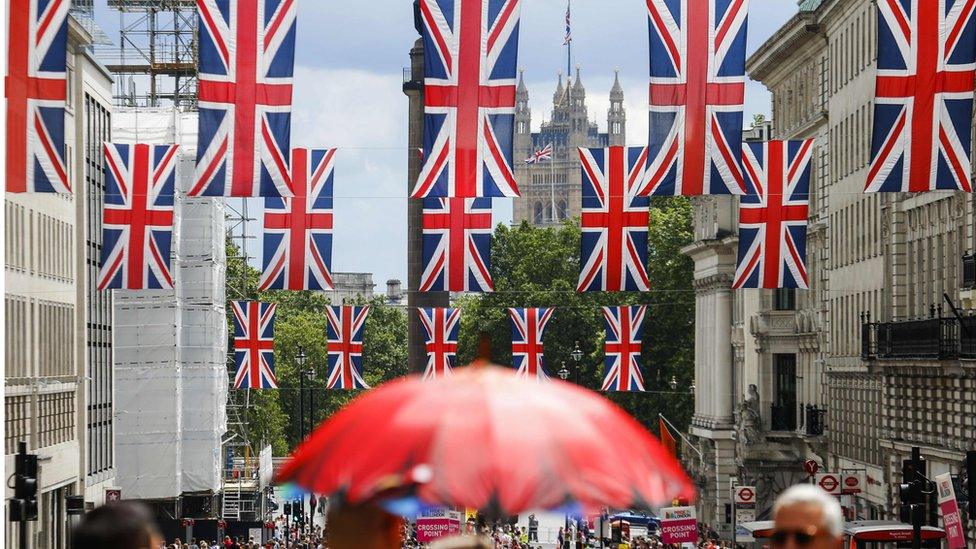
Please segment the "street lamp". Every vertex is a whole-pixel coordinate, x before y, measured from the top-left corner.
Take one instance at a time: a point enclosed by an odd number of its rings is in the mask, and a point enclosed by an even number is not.
[[[678,380],[677,382],[676,376],[672,375],[670,380],[669,385],[672,390],[672,391],[677,390],[678,384]]]
[[[580,349],[578,339],[574,344],[574,348],[571,353],[571,357],[576,364],[578,365],[582,358],[583,353]]]
[[[570,374],[569,370],[568,370],[565,365],[565,361],[561,363],[561,368],[557,371],[557,375],[563,380],[567,380]]]

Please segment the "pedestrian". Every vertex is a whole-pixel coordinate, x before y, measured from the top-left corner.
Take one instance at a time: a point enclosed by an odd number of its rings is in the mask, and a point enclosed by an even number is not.
[[[113,502],[98,508],[85,515],[73,532],[71,546],[75,549],[151,549],[162,546],[164,541],[148,509],[141,504],[133,502]]]
[[[538,542],[538,530],[539,522],[534,513],[529,515],[528,522],[528,541],[533,541]]]
[[[844,521],[843,512],[836,498],[813,484],[801,484],[790,487],[777,498],[773,507],[774,528],[771,538],[772,547],[776,549],[833,549],[841,546],[843,533]]]
[[[400,549],[403,519],[373,505],[345,506],[330,505],[327,520],[329,531],[329,549]]]

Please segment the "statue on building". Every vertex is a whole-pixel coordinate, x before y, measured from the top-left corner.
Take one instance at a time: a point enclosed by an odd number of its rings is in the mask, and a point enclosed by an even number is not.
[[[757,386],[754,384],[750,384],[745,399],[741,401],[738,407],[738,420],[736,429],[739,442],[745,445],[751,445],[760,441],[762,437],[762,421],[760,407],[760,399]]]

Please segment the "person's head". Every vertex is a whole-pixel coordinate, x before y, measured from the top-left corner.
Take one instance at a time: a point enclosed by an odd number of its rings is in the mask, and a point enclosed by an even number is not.
[[[76,549],[156,549],[164,542],[153,517],[144,505],[133,502],[114,502],[100,507],[85,515],[74,530],[72,547]]]
[[[367,549],[400,549],[403,519],[375,506],[369,504],[356,506],[330,506],[327,521],[329,528],[329,544],[331,549],[344,549],[348,548]]]
[[[843,512],[837,499],[818,487],[811,484],[803,484],[790,487],[777,498],[773,507],[774,531],[771,542],[774,549],[824,549],[840,547],[842,540],[844,523]]]

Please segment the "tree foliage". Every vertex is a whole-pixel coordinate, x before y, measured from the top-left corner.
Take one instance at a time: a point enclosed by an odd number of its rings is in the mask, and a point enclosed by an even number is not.
[[[658,413],[663,413],[680,428],[686,427],[691,415],[693,399],[689,392],[694,378],[694,322],[693,263],[680,249],[692,241],[691,206],[686,199],[654,199],[650,213],[648,270],[651,286],[651,292],[599,292],[577,293],[575,289],[579,272],[580,228],[577,222],[567,222],[559,228],[537,228],[524,223],[515,227],[498,226],[494,232],[491,251],[494,293],[465,296],[457,302],[463,309],[458,356],[462,365],[475,357],[481,333],[491,340],[492,359],[499,364],[511,365],[511,331],[507,307],[558,306],[545,333],[545,354],[548,373],[553,376],[564,365],[580,383],[592,389],[600,389],[603,375],[604,324],[601,306],[647,304],[642,339],[642,361],[646,393],[607,393],[608,397],[628,410],[647,426],[656,428]],[[577,371],[571,354],[577,341],[583,354]],[[672,376],[676,382],[677,391],[670,387]]]

